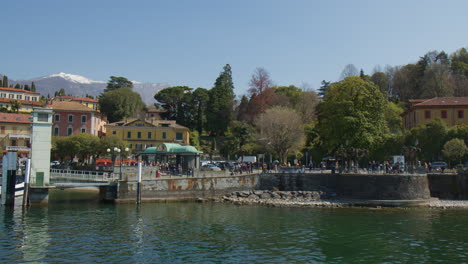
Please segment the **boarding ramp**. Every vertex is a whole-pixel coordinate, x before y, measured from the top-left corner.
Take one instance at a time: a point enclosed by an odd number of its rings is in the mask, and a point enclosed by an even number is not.
[[[60,188],[92,187],[102,186],[106,186],[111,184],[115,182],[119,179],[119,175],[111,172],[105,171],[86,171],[80,170],[58,169],[50,169],[50,185]]]

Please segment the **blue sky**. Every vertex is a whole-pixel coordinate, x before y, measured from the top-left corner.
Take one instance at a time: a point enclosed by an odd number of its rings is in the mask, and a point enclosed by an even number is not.
[[[0,72],[14,79],[27,79],[62,72],[82,75],[94,80],[107,81],[111,75],[120,76],[144,82],[163,82],[173,85],[210,88],[226,63],[231,64],[236,94],[240,95],[246,92],[251,75],[257,67],[263,67],[269,72],[274,83],[278,85],[294,85],[301,86],[304,82],[316,90],[322,80],[337,81],[345,65],[351,63],[369,73],[378,65],[402,65],[416,62],[419,57],[432,50],[444,51],[451,53],[462,47],[467,47],[468,1],[439,1],[425,0],[404,1],[394,0],[390,1],[248,0],[225,1],[219,0],[114,1],[102,0],[89,0],[71,1],[57,0],[25,1],[19,0],[2,2],[2,18],[0,23],[3,39],[1,43]]]

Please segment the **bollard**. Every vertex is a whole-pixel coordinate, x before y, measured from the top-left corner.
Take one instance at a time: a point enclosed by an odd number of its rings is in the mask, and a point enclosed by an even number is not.
[[[138,174],[137,191],[137,204],[140,204],[141,202],[141,185],[142,169],[142,164],[140,161],[138,164]]]

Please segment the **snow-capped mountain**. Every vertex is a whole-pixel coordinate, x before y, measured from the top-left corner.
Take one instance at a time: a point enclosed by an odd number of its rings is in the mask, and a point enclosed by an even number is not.
[[[105,88],[107,82],[103,81],[97,81],[78,75],[60,72],[46,76],[25,80],[9,81],[10,84],[14,84],[19,83],[23,85],[26,84],[31,85],[31,82],[34,82],[36,87],[36,91],[42,95],[47,97],[48,95],[53,96],[57,90],[58,91],[63,88],[66,94],[70,94],[74,96],[83,96],[87,95],[97,96],[101,94]],[[143,101],[148,105],[155,103],[154,95],[160,90],[169,86],[167,83],[145,83],[136,81],[132,81],[134,86],[133,90],[141,95]]]

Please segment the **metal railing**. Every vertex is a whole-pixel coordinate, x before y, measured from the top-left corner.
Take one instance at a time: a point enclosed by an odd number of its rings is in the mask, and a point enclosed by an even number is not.
[[[98,171],[83,171],[79,170],[57,169],[50,169],[50,179],[51,183],[57,183],[68,182],[66,183],[74,182],[79,183],[88,182],[98,183],[109,182],[113,181],[118,180],[119,174],[114,173],[110,172]]]

